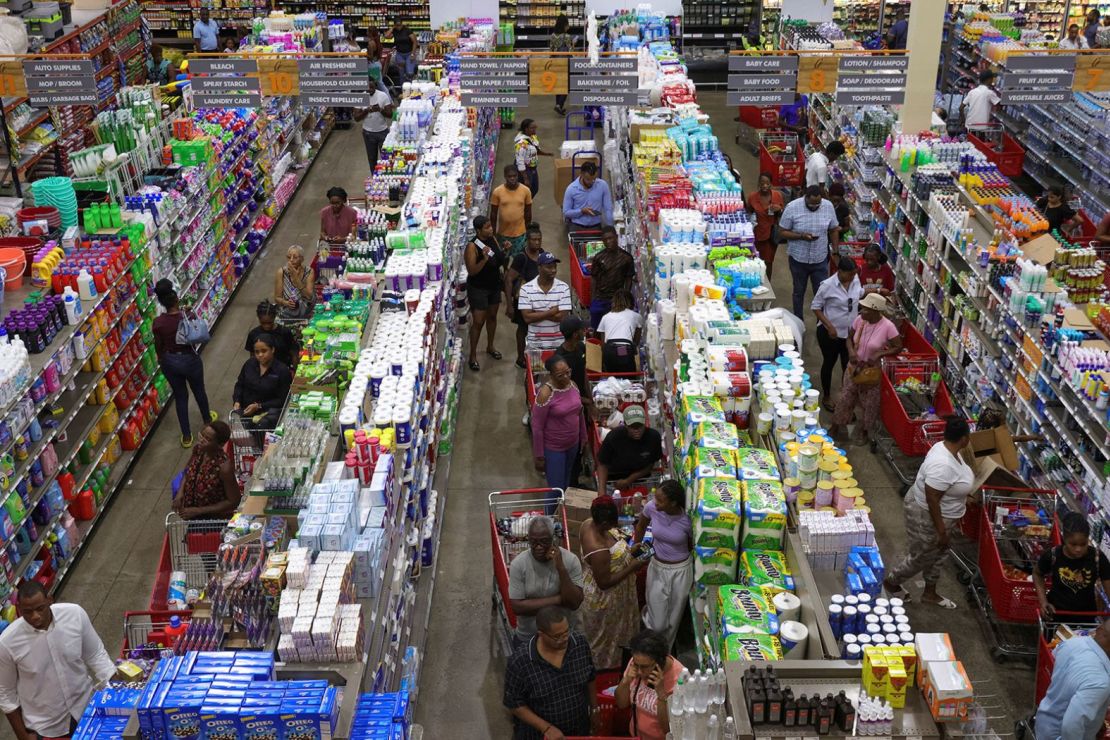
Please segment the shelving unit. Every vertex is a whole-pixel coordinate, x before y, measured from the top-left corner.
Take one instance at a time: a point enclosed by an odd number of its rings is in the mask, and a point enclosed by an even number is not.
[[[516,33],[515,38],[517,48],[527,49],[546,48],[550,37],[550,33],[556,19],[561,14],[565,14],[569,22],[568,33],[573,36],[584,37],[586,12],[584,0],[502,0],[500,4],[500,23],[513,23]]]

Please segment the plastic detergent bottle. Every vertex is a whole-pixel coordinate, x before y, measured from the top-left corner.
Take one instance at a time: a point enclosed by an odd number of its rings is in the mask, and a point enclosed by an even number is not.
[[[187,630],[187,623],[184,623],[179,616],[175,615],[170,618],[170,623],[164,630],[166,638],[167,647],[173,647],[177,641]]]
[[[78,292],[82,300],[92,300],[96,298],[98,294],[97,289],[93,275],[86,269],[82,268],[79,273],[77,280]]]

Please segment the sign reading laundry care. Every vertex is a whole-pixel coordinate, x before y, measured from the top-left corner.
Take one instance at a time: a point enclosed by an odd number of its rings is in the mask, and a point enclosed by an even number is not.
[[[836,88],[836,102],[842,105],[869,105],[873,104],[896,105],[904,103],[908,60],[908,56],[858,55],[846,55],[840,57],[838,61]]]
[[[734,55],[729,57],[729,72],[726,98],[728,106],[760,106],[786,105],[794,103],[799,63],[797,56],[772,55]]]
[[[98,104],[97,86],[95,76],[97,70],[93,60],[29,60],[23,62],[26,90],[32,106],[83,105],[94,105]]]
[[[527,107],[530,84],[529,72],[530,64],[529,59],[497,56],[486,57],[464,56],[460,61],[460,87],[464,105],[478,107]]]

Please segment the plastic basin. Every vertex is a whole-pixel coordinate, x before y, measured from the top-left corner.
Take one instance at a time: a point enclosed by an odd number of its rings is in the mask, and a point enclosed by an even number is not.
[[[21,260],[19,263],[13,264],[0,262],[0,267],[4,272],[4,287],[8,290],[12,290],[20,288],[22,284],[22,280],[26,264],[25,260]]]

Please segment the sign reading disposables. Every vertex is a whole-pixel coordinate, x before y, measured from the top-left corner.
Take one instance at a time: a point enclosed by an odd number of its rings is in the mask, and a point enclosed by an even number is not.
[[[527,107],[529,96],[529,62],[527,58],[495,57],[464,57],[460,61],[460,85],[463,105],[478,107]]]
[[[908,60],[908,56],[856,55],[847,55],[839,58],[836,91],[836,102],[841,105],[899,105],[904,103]]]
[[[97,105],[98,101],[95,64],[90,60],[36,60],[22,62],[27,91],[31,106]]]
[[[769,106],[794,104],[799,62],[798,57],[781,55],[739,55],[729,57],[729,69],[727,95],[728,106]]]
[[[569,102],[573,105],[616,106],[636,106],[640,99],[638,68],[638,58],[602,57],[597,64],[592,64],[588,58],[571,58],[569,66]]]

